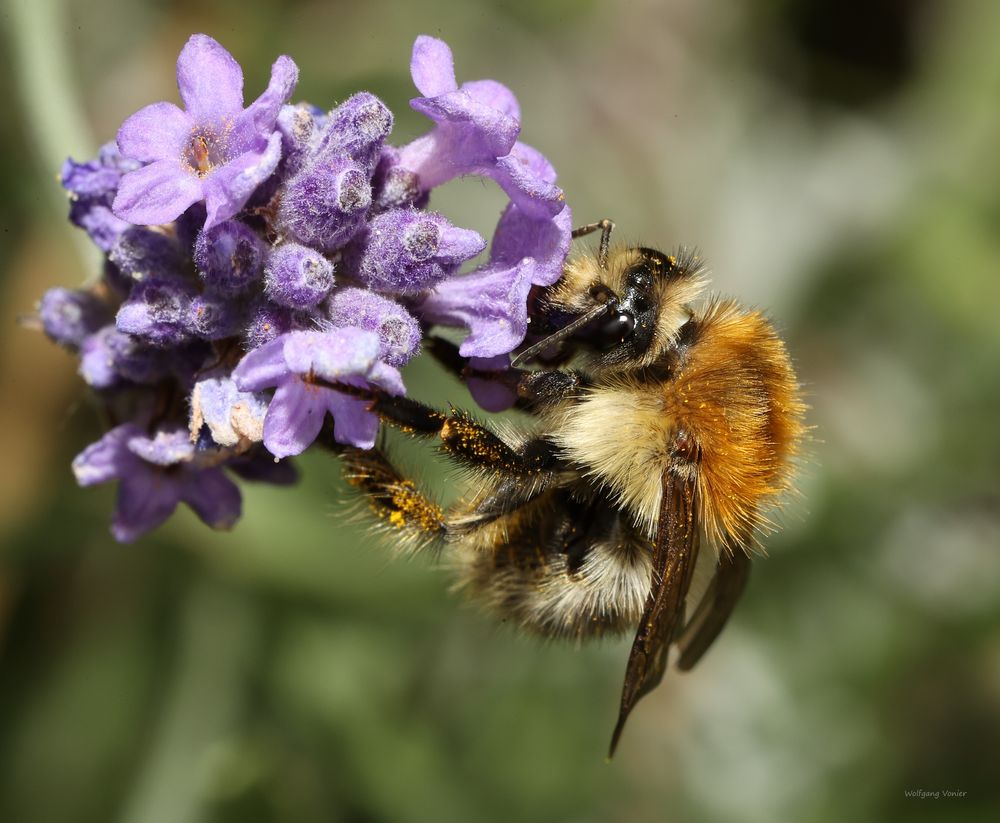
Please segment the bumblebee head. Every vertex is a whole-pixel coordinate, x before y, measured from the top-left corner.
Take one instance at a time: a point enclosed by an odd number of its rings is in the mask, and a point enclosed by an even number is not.
[[[605,267],[592,254],[568,261],[561,279],[546,292],[540,303],[546,325],[554,330],[552,334],[519,355],[517,361],[522,362],[555,342],[568,338],[591,352],[598,366],[621,368],[638,368],[655,362],[677,342],[679,332],[691,315],[689,304],[697,298],[706,285],[702,262],[693,252],[682,250],[670,255],[648,247],[621,247],[610,250]]]

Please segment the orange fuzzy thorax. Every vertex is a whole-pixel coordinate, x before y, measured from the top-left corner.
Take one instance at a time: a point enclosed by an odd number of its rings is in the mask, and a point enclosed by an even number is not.
[[[805,409],[785,346],[768,321],[759,312],[743,310],[733,301],[717,300],[700,317],[697,341],[681,363],[674,380],[664,385],[665,409],[677,428],[690,432],[700,449],[698,488],[702,522],[708,535],[723,546],[725,535],[751,538],[756,525],[767,525],[760,512],[775,505],[790,488],[792,463],[804,431],[803,418]]]

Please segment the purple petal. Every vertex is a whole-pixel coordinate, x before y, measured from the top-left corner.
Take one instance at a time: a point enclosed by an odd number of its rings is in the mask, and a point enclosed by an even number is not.
[[[146,106],[128,118],[119,129],[117,137],[118,148],[124,157],[144,162],[169,159],[178,160],[181,156],[196,124],[190,116],[172,103],[161,102]]]
[[[413,109],[436,121],[448,130],[454,165],[459,166],[485,160],[491,160],[508,154],[514,146],[520,130],[520,122],[501,111],[479,102],[464,91],[459,90],[431,98],[415,98],[410,102]]]
[[[382,362],[377,362],[368,373],[367,377],[368,381],[378,386],[393,396],[400,396],[405,394],[405,387],[400,373],[398,369],[392,366]]]
[[[151,437],[142,432],[138,432],[129,437],[126,444],[129,451],[148,463],[160,466],[170,466],[191,461],[194,456],[195,448],[186,429],[178,427],[159,431]]]
[[[129,439],[141,433],[141,429],[133,423],[126,423],[110,430],[99,440],[89,446],[73,460],[72,467],[77,483],[83,487],[102,483],[128,475],[140,466],[140,462],[126,447]]]
[[[284,339],[279,337],[249,352],[233,370],[232,377],[238,388],[244,391],[258,391],[265,388],[275,386],[290,374],[284,355]]]
[[[487,79],[476,81],[470,81],[463,83],[460,89],[468,94],[478,102],[497,110],[516,120],[520,120],[520,108],[517,100],[513,93],[506,86],[496,81]]]
[[[517,143],[511,153],[497,160],[495,169],[489,174],[508,195],[515,204],[526,213],[534,217],[543,218],[551,217],[559,213],[565,206],[565,198],[561,189],[553,183],[554,173],[550,173],[552,167],[539,152],[522,143]]]
[[[467,379],[467,387],[479,406],[485,410],[494,413],[506,410],[514,406],[517,400],[516,375],[512,380],[503,378],[512,376],[510,369],[510,358],[507,353],[489,358],[471,357],[468,364],[471,373]]]
[[[277,459],[299,454],[312,444],[321,430],[327,407],[327,394],[333,393],[326,389],[309,385],[298,379],[293,379],[278,387],[270,404],[264,426],[264,445]]]
[[[531,216],[512,203],[502,215],[495,231],[490,256],[490,267],[499,265],[513,266],[525,257],[532,257],[537,262],[531,283],[544,286],[550,285],[558,280],[562,273],[564,263],[570,247],[572,227],[572,211],[567,207],[553,218],[538,219]]]
[[[527,329],[527,298],[537,263],[531,258],[526,258],[513,267],[488,267],[477,272],[450,280],[436,288],[421,306],[421,316],[426,320],[445,324],[466,326],[471,332],[459,347],[460,355],[467,357],[491,357],[511,351],[523,340]]]
[[[442,40],[425,35],[419,35],[415,41],[412,52],[410,68],[414,84],[423,96],[432,97],[457,89],[452,52],[446,43]]]
[[[175,510],[180,498],[180,483],[176,477],[148,468],[143,468],[123,478],[119,486],[116,506],[110,531],[118,542],[132,542],[142,535],[165,522]]]
[[[260,184],[267,180],[277,167],[281,156],[281,134],[275,131],[270,137],[264,151],[248,151],[210,173],[203,182],[207,213],[205,229],[211,229],[216,225],[235,216]]]
[[[326,331],[306,331],[292,332],[284,337],[284,357],[289,369],[296,374],[304,375],[312,373],[328,381],[335,382],[349,376],[367,374],[376,361],[379,351],[379,339],[376,333],[357,328],[336,328]]]
[[[457,265],[476,256],[484,250],[486,243],[483,237],[476,232],[447,224],[441,232],[437,254],[437,258],[445,262]]]
[[[199,178],[185,169],[177,159],[160,160],[124,175],[114,200],[113,209],[116,216],[133,224],[153,225],[171,222],[190,206],[202,198],[202,183]]]
[[[253,482],[263,482],[278,485],[291,485],[297,482],[299,478],[299,473],[293,462],[289,460],[276,461],[264,451],[255,450],[251,453],[232,459],[226,464],[228,468],[241,478]]]
[[[234,132],[238,135],[249,133],[266,139],[276,128],[276,123],[281,107],[289,100],[299,77],[298,67],[290,57],[283,55],[278,57],[272,66],[270,82],[266,90],[246,109],[238,116],[234,125]]]
[[[334,420],[334,438],[337,442],[368,450],[374,446],[379,426],[378,417],[367,409],[368,402],[333,391],[327,391],[327,407]]]
[[[191,395],[190,433],[193,439],[199,434],[204,426],[208,427],[211,438],[218,446],[234,446],[243,441],[259,442],[262,438],[263,422],[267,409],[267,398],[263,395],[239,390],[232,379],[223,376],[203,378],[196,383]]]
[[[491,380],[480,377],[470,376],[467,380],[467,386],[470,393],[480,407],[486,411],[496,413],[510,409],[516,404],[518,396],[516,390],[501,381]]]
[[[178,58],[177,65],[177,80],[178,88],[188,114],[195,120],[201,122],[211,122],[240,113],[243,108],[243,71],[233,56],[214,39],[204,34],[195,34],[187,41]]]
[[[185,476],[180,491],[180,498],[191,507],[203,522],[215,529],[230,529],[240,517],[242,509],[241,493],[235,483],[227,477],[221,468],[211,468],[206,470],[188,472]]]

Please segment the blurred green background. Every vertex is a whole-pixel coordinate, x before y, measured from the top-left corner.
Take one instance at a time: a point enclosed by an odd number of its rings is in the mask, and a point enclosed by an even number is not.
[[[398,3],[55,0],[3,0],[0,102],[0,306],[0,820],[145,823],[199,821],[853,821],[1000,820],[1000,83],[1000,5],[987,1],[841,3],[825,0],[600,3],[588,0]],[[394,141],[401,144],[427,128],[408,108],[410,44],[419,32],[443,36],[455,50],[459,80],[493,77],[512,87],[523,105],[523,137],[553,160],[578,223],[611,215],[624,238],[662,246],[696,244],[713,267],[716,289],[767,309],[786,336],[809,396],[815,438],[783,531],[771,540],[733,623],[698,670],[666,680],[636,711],[613,763],[603,760],[618,701],[628,640],[575,649],[515,636],[462,603],[429,560],[395,561],[348,514],[336,463],[319,455],[300,461],[305,480],[296,490],[246,487],[245,517],[232,533],[212,534],[186,510],[136,546],[117,546],[106,531],[114,490],[75,488],[68,462],[100,433],[69,355],[17,323],[47,286],[80,284],[98,264],[68,224],[55,174],[64,155],[86,158],[139,106],[174,96],[174,60],[187,35],[198,30],[217,36],[245,67],[249,96],[264,88],[273,57],[288,52],[302,68],[297,96],[327,108],[359,88],[378,93],[398,115]],[[489,234],[504,200],[492,185],[463,180],[435,194],[434,206],[463,224]],[[422,361],[406,374],[414,395],[439,404],[469,402],[460,385]],[[406,457],[438,491],[449,486],[441,467],[410,449]],[[917,790],[966,792],[961,798],[907,797]]]

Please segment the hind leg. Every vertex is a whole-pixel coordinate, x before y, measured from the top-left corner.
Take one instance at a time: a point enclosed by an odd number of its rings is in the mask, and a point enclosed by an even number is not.
[[[413,480],[406,478],[379,448],[364,450],[338,445],[332,449],[341,459],[345,478],[349,485],[359,490],[386,533],[392,536],[399,549],[409,552],[425,548],[439,542],[444,536],[446,527],[444,514],[440,506],[419,490]]]
[[[633,630],[640,616],[651,581],[651,557],[649,541],[636,532],[613,507],[593,498],[577,499],[569,488],[560,488],[547,492],[501,520],[471,529],[452,557],[460,587],[504,621],[509,620],[530,631],[554,638],[577,639]]]

